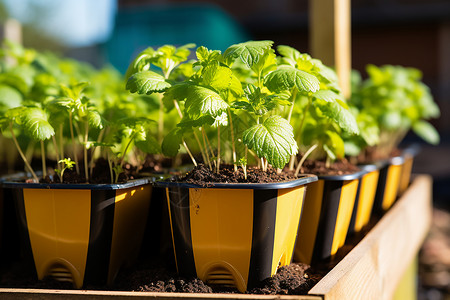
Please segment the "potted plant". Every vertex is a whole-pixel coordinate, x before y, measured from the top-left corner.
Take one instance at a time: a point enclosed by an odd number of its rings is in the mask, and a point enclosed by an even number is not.
[[[152,136],[153,121],[134,115],[119,115],[117,107],[114,118],[109,119],[104,112],[113,110],[109,102],[115,95],[108,95],[105,88],[103,98],[92,98],[103,86],[90,86],[79,79],[96,79],[97,72],[72,61],[61,60],[38,53],[27,61],[29,73],[20,74],[9,80],[11,86],[23,86],[21,93],[24,99],[16,106],[2,111],[0,121],[3,134],[6,138],[11,138],[26,167],[26,171],[31,175],[31,179],[14,180],[8,177],[3,183],[3,188],[11,191],[12,199],[4,199],[14,201],[19,222],[22,252],[39,279],[50,276],[63,281],[72,281],[77,289],[88,283],[112,283],[120,268],[134,260],[137,256],[145,227],[151,195],[151,180],[147,178],[126,181],[123,172],[127,155],[131,148],[153,153],[159,150],[158,144]],[[28,136],[39,145],[42,168],[42,177],[33,167],[23,150],[19,139]],[[47,167],[47,161],[54,161],[53,170]],[[5,72],[12,72],[18,65],[14,65]],[[98,171],[102,169],[107,172],[104,177]],[[94,163],[99,154],[103,158]],[[111,151],[116,146],[120,152]],[[20,54],[16,61],[22,62]]]
[[[297,141],[303,154],[299,159],[293,156],[289,167],[297,173],[301,171],[318,175],[319,180],[309,186],[299,230],[295,254],[295,260],[306,263],[314,263],[331,258],[344,243],[348,228],[357,190],[359,180],[365,172],[349,164],[337,163],[332,162],[344,158],[344,142],[341,135],[345,132],[354,135],[360,133],[357,124],[347,105],[340,89],[335,72],[307,54],[303,54],[288,46],[280,46],[276,49],[281,55],[277,69],[267,76],[266,81],[270,90],[289,94],[293,105],[288,112],[288,116],[293,126]],[[316,88],[310,91],[306,91],[301,88],[306,84],[313,84]],[[322,165],[321,169],[307,169],[315,165]],[[342,169],[347,166],[348,170]]]
[[[362,114],[370,114],[375,120],[379,128],[379,143],[374,146],[364,148],[358,158],[360,163],[364,163],[377,161],[382,164],[375,200],[374,211],[379,214],[384,213],[395,201],[398,191],[403,192],[409,183],[413,154],[417,151],[405,151],[403,156],[398,154],[398,145],[407,133],[411,129],[428,143],[435,144],[439,143],[439,135],[433,126],[425,120],[439,116],[439,109],[434,102],[428,87],[421,82],[422,74],[418,69],[387,65],[380,67],[368,65],[366,69],[369,77],[360,84],[356,84],[350,103]],[[409,162],[404,166],[405,159]]]
[[[155,184],[165,188],[169,210],[174,249],[178,271],[183,275],[194,276],[213,284],[232,285],[243,291],[253,287],[257,282],[274,274],[279,267],[290,263],[301,213],[306,184],[315,180],[315,176],[284,176],[280,170],[297,151],[292,125],[278,113],[281,107],[291,104],[284,94],[269,92],[264,79],[276,66],[276,58],[271,41],[250,41],[230,46],[224,53],[202,47],[196,50],[197,61],[193,64],[194,74],[178,82],[149,70],[154,64],[152,57],[141,60],[144,71],[138,71],[129,77],[127,85],[131,91],[146,93],[163,92],[162,101],[168,109],[177,109],[180,117],[177,126],[166,135],[162,143],[162,152],[168,156],[176,155],[181,145],[188,151],[188,142],[194,140],[204,162],[200,166],[193,158],[194,173],[189,174],[184,182],[174,181],[162,181]],[[261,184],[255,173],[267,177]],[[259,164],[259,168],[247,167],[251,164]],[[198,180],[205,173],[206,179]]]

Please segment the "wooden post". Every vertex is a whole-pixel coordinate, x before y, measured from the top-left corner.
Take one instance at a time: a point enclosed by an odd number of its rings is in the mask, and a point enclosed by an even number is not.
[[[310,51],[312,56],[316,58],[321,59],[324,64],[335,67],[337,72],[344,95],[347,99],[351,93],[350,79],[351,69],[351,25],[350,0],[309,0],[309,12],[310,20],[309,24],[310,44]]]
[[[0,39],[3,40],[9,40],[15,43],[20,44],[22,43],[22,29],[21,25],[17,20],[13,19],[7,19],[1,24],[0,25]]]

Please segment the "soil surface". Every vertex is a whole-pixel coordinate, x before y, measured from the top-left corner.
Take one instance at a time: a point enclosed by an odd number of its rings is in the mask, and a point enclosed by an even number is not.
[[[301,174],[305,174],[328,175],[342,175],[354,173],[361,170],[355,165],[351,163],[345,159],[339,160],[334,162],[327,167],[325,161],[313,160],[307,160],[303,164],[300,171]]]
[[[232,165],[224,165],[223,164],[218,174],[205,165],[203,164],[197,164],[199,165],[184,176],[177,176],[172,180],[176,181],[180,181],[197,184],[204,186],[206,186],[211,183],[265,183],[287,181],[299,178],[292,173],[282,172],[279,173],[276,169],[270,168],[265,173],[262,169],[255,167],[247,167],[247,180],[241,167],[235,173]]]

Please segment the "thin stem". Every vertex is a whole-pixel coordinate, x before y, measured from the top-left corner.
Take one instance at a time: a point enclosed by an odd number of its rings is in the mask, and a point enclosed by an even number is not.
[[[217,150],[218,150],[217,157],[217,163],[216,167],[217,173],[219,173],[220,167],[220,125],[218,125],[217,130],[218,143]]]
[[[52,138],[54,149],[55,147],[56,161],[58,162],[57,165],[58,170],[61,172],[61,164],[59,162],[61,159],[59,154],[57,142],[54,134],[52,137]]]
[[[302,119],[299,127],[297,131],[298,136],[297,137],[297,144],[300,144],[300,139],[302,135],[302,132],[305,119],[312,101],[312,98],[310,97],[308,97],[308,102],[305,110],[304,111]]]
[[[61,159],[64,158],[64,143],[63,138],[64,140],[63,133],[63,125],[61,122],[59,132],[60,153],[60,157]]]
[[[107,151],[107,156],[109,168],[110,176],[111,180],[111,184],[115,183],[114,182],[114,178],[113,171],[112,162],[110,158],[110,153],[111,152]]]
[[[194,137],[195,138],[200,150],[202,157],[203,161],[206,162],[205,150],[203,148],[199,138],[198,137],[198,136],[194,129],[193,133]],[[178,101],[174,99],[173,102],[174,102],[174,106],[176,109],[181,120],[183,117],[183,115],[179,106]],[[208,159],[209,161],[209,158]]]
[[[290,171],[294,170],[296,159],[296,155],[291,155],[289,165],[289,171]]]
[[[43,174],[43,178],[45,178],[47,176],[46,163],[45,148],[44,141],[42,140],[40,140],[41,150],[42,169]]]
[[[237,162],[236,153],[235,144],[234,133],[234,129],[232,119],[231,110],[228,108],[229,119],[231,136],[232,148],[232,156],[233,160],[234,172],[237,172],[237,165],[236,160]]]
[[[305,153],[297,166],[296,170],[295,171],[295,176],[298,176],[300,170],[304,162],[307,158],[318,146],[318,144],[315,144],[309,148],[306,153]]]
[[[131,144],[131,143],[135,137],[137,133],[138,132],[134,132],[131,137],[127,144],[120,160],[121,161],[120,163],[120,167],[122,167],[124,162],[124,158],[126,153],[128,149]]]
[[[12,135],[13,140],[16,147],[26,166],[31,173],[35,182],[39,182],[39,180],[29,163],[21,149],[14,133],[12,123],[10,123],[10,131]]]
[[[297,94],[298,92],[296,88],[294,88],[292,92],[291,98],[292,100],[292,104],[289,111],[287,119],[288,122],[290,123],[291,118],[293,111],[295,103],[296,97],[297,99]]]
[[[207,146],[206,141],[205,135],[206,135],[203,129],[203,126],[201,129],[203,140],[204,146],[206,150],[205,152],[206,156],[206,161],[208,165],[210,170],[212,170],[210,159]]]
[[[72,113],[70,110],[69,115],[69,122],[71,137],[73,150],[73,154],[75,162],[76,170],[77,174],[79,174],[79,170],[78,161],[76,150],[76,145],[74,136],[73,127]]]
[[[158,141],[161,143],[163,139],[164,125],[164,107],[162,99],[163,98],[162,94],[159,94],[159,107],[158,126]]]
[[[90,170],[90,177],[92,177],[94,161],[95,157],[95,152],[97,148],[98,147],[94,146],[91,152],[91,159],[89,164]],[[105,131],[105,129],[102,129],[99,134],[98,138],[97,139],[97,143],[100,143],[102,141]]]
[[[208,147],[207,152],[209,148],[209,150],[211,154],[212,159],[215,156],[208,137],[205,132],[204,127],[202,127],[202,131],[206,140]]]
[[[88,157],[87,146],[88,140],[89,124],[87,120],[85,123],[84,146],[84,162],[85,174],[85,178],[86,182],[89,182],[89,174],[88,161]]]
[[[262,158],[264,157],[260,158],[262,170],[265,172],[266,171],[265,166],[264,158]]]
[[[195,167],[197,167],[197,163],[195,159],[189,149],[187,145],[184,140],[183,138],[182,142],[184,147],[191,159]]]
[[[326,168],[330,168],[332,162],[330,156],[327,155],[326,160]]]
[[[245,148],[244,153],[245,165],[243,165],[244,177],[246,181],[247,179],[247,162],[248,164],[247,158],[248,152],[248,148],[246,145]]]

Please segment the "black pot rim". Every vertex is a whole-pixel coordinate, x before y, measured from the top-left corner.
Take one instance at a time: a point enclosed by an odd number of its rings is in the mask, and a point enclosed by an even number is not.
[[[253,189],[257,190],[272,189],[279,189],[290,188],[314,182],[318,180],[318,178],[316,175],[308,174],[301,174],[302,177],[297,179],[287,181],[271,183],[210,183],[205,186],[197,184],[188,183],[182,182],[158,181],[154,182],[156,187],[169,188],[173,187],[184,188],[210,188],[233,189]]]
[[[92,190],[116,190],[129,188],[148,184],[152,182],[152,178],[143,178],[139,179],[131,180],[125,183],[105,184],[88,184],[82,183],[76,184],[54,183],[49,184],[45,183],[29,183],[13,181],[15,177],[5,177],[3,182],[0,182],[4,188],[19,188],[42,189],[72,189],[83,190],[87,189]]]
[[[321,180],[339,181],[343,181],[359,179],[360,178],[367,173],[369,172],[363,169],[361,170],[353,173],[341,175],[318,175],[318,179]]]

